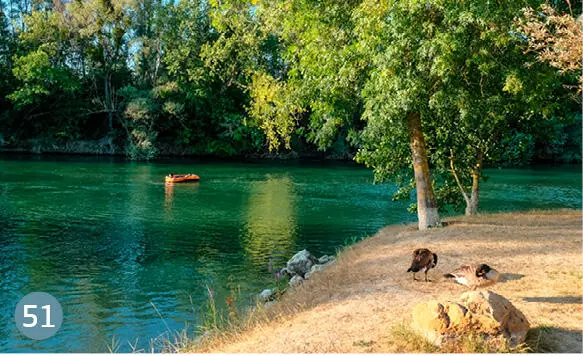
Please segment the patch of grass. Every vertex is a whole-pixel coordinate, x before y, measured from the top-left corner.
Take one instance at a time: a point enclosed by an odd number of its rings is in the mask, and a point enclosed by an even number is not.
[[[181,342],[180,346],[164,352],[176,352],[183,353],[188,352],[190,353],[195,352],[200,353],[205,352],[209,352],[213,349],[232,342],[239,339],[242,334],[247,330],[265,324],[271,320],[267,315],[266,311],[261,303],[257,303],[257,305],[244,310],[240,310],[237,318],[232,318],[212,327],[212,331],[207,331],[203,334],[200,334],[194,338],[185,337]]]
[[[461,338],[454,341],[444,343],[440,348],[440,352],[447,353],[524,353],[528,351],[526,347],[522,345],[515,347],[510,347],[506,339],[502,337],[492,338],[493,337],[487,338],[482,335],[474,334],[470,334],[459,337]]]
[[[357,342],[353,342],[353,346],[369,347],[373,345],[375,342],[371,340],[372,341],[368,341],[360,340]]]
[[[395,352],[404,353],[435,353],[439,352],[439,348],[414,331],[408,324],[403,322],[398,324],[393,325],[390,332],[390,341],[395,349]]]
[[[512,348],[503,337],[491,338],[487,338],[482,335],[474,334],[463,335],[453,340],[446,340],[438,347],[413,330],[408,324],[401,322],[392,327],[390,333],[390,342],[395,350],[393,352],[406,353],[524,353],[530,350],[523,345]]]
[[[527,347],[529,352],[540,353],[547,353],[552,352],[557,349],[556,344],[557,340],[553,337],[553,330],[554,328],[548,325],[542,325],[535,328],[530,329],[527,335],[526,342]]]
[[[362,234],[359,236],[352,236],[344,240],[344,247],[348,247],[354,245],[360,241],[362,241],[371,236],[366,234]]]
[[[201,312],[200,322],[198,326],[198,332],[191,336],[183,332],[171,339],[167,337],[163,339],[165,347],[162,348],[163,352],[203,352],[236,339],[245,331],[276,319],[283,314],[276,314],[266,307],[264,303],[253,298],[250,303],[238,303],[241,296],[240,286],[236,284],[232,276],[230,276],[227,285],[231,294],[226,298],[227,309],[218,308],[215,294],[210,286],[206,286],[208,297],[207,301]],[[289,278],[274,273],[274,283],[271,287],[276,295],[274,301],[278,301],[287,289]]]

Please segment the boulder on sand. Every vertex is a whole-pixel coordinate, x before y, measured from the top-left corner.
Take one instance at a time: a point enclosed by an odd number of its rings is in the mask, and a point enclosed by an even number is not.
[[[297,275],[303,278],[305,274],[309,272],[313,265],[317,264],[317,259],[306,250],[304,249],[293,256],[287,263],[287,272],[293,276]]]
[[[295,287],[300,285],[304,282],[304,278],[298,275],[295,276],[290,279],[289,284],[291,287]]]
[[[413,308],[413,328],[434,344],[439,345],[444,342],[451,342],[466,334],[477,334],[487,337],[504,337],[512,347],[516,346],[524,342],[530,326],[524,314],[515,307],[504,297],[490,291],[473,291],[462,294],[458,302],[448,302],[442,303],[435,301],[420,303]]]

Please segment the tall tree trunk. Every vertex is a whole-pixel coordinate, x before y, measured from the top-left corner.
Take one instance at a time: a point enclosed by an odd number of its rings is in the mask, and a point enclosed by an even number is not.
[[[14,23],[15,23],[14,14],[14,7],[13,0],[10,0],[8,15],[10,23],[11,33],[12,37],[14,38],[16,34]]]
[[[474,175],[476,174],[472,173],[472,187],[471,196],[469,200],[466,203],[465,215],[470,216],[468,215],[473,215],[477,214],[479,199],[479,175]]]
[[[81,59],[82,71],[82,78],[85,79],[86,75],[86,50],[85,45],[81,45],[81,50],[80,55]]]
[[[435,197],[430,176],[425,142],[421,124],[420,114],[416,112],[407,114],[407,121],[410,137],[410,144],[412,155],[417,195],[417,205],[419,225],[419,230],[424,230],[430,227],[436,227],[441,225],[440,221]]]
[[[477,162],[475,166],[471,169],[472,185],[470,195],[466,192],[466,188],[464,187],[457,174],[455,167],[453,149],[450,155],[450,165],[452,174],[455,179],[457,184],[466,203],[465,215],[473,215],[477,214],[479,202],[479,196],[480,182],[483,158],[483,153],[479,152],[477,156]]]
[[[472,187],[470,200],[466,200],[466,206],[465,215],[473,215],[477,214],[479,202],[479,198],[480,192],[479,193],[480,186],[480,182],[482,167],[483,155],[482,152],[478,153],[476,166],[472,169],[471,173],[472,179]]]
[[[109,130],[112,131],[113,127],[113,118],[112,101],[110,89],[110,73],[106,72],[104,77],[105,97],[105,101],[106,109],[108,113],[108,120]]]

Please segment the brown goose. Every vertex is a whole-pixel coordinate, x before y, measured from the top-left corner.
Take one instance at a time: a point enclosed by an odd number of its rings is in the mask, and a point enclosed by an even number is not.
[[[452,272],[444,275],[445,278],[455,278],[456,282],[466,286],[473,290],[479,287],[484,287],[492,285],[496,283],[499,277],[500,273],[486,264],[474,264],[470,265],[463,265]]]
[[[416,249],[413,253],[411,265],[407,272],[413,272],[413,280],[417,280],[415,276],[415,272],[424,271],[425,275],[425,281],[428,282],[427,276],[428,270],[435,267],[437,264],[438,258],[436,254],[425,248]]]

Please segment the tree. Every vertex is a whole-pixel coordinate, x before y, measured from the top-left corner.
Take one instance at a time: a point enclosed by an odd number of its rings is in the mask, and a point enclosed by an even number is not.
[[[14,51],[13,44],[14,46],[12,34],[9,29],[9,19],[6,15],[3,2],[4,1],[0,1],[0,68],[3,68],[2,74],[6,73],[5,70],[11,66],[11,55]]]
[[[439,173],[450,172],[459,188],[466,203],[466,215],[478,213],[480,183],[484,164],[496,165],[503,161],[509,162],[508,153],[515,150],[508,145],[515,142],[532,146],[534,138],[548,132],[549,126],[543,122],[565,114],[562,103],[566,93],[562,85],[564,81],[544,64],[538,63],[532,53],[523,53],[524,38],[516,31],[513,21],[527,2],[516,2],[503,6],[479,2],[467,2],[460,6],[448,6],[443,20],[448,22],[448,50],[440,51],[439,61],[446,70],[442,82],[431,99],[431,105],[438,119],[432,131],[436,147],[432,159]]]
[[[123,109],[121,117],[121,123],[126,131],[128,140],[126,148],[126,153],[132,160],[150,160],[154,158],[158,155],[158,150],[154,144],[158,134],[154,128],[160,112],[158,97],[154,97],[152,90],[140,90],[132,86],[127,86],[119,90],[120,96],[124,99],[120,105]]]
[[[132,4],[134,8],[134,18],[133,35],[130,44],[139,48],[134,55],[135,77],[137,84],[143,88],[154,88],[159,84],[159,80],[165,69],[163,61],[164,51],[163,34],[165,30],[165,26],[164,21],[168,19],[164,8],[160,0],[143,0]]]
[[[413,100],[414,92],[410,95],[407,104],[390,101],[393,93],[384,92],[393,85],[412,86],[426,83],[415,71],[398,77],[401,83],[389,83],[382,81],[386,78],[398,78],[392,75],[401,65],[395,57],[390,58],[377,51],[393,40],[390,27],[381,19],[386,13],[376,17],[380,9],[378,4],[354,2],[318,2],[297,0],[286,4],[268,3],[257,11],[282,43],[283,50],[284,72],[256,74],[251,90],[252,104],[250,113],[259,123],[266,133],[272,149],[279,146],[281,141],[289,148],[290,138],[298,126],[307,127],[307,138],[322,148],[327,148],[341,127],[347,127],[353,138],[357,125],[353,119],[359,117],[364,102],[364,116],[368,121],[362,138],[362,144],[357,160],[375,168],[377,178],[401,175],[407,164],[413,163],[417,188],[419,225],[420,229],[441,225],[433,192],[421,117],[423,98]],[[419,28],[407,26],[397,30],[413,29],[412,35],[420,35]],[[379,111],[379,101],[390,104]],[[392,74],[386,77],[377,74],[384,70]],[[387,125],[386,117],[392,122]],[[307,123],[302,122],[307,116]]]
[[[384,167],[382,173],[393,175],[404,166],[404,148],[396,149],[405,129],[397,119],[413,108],[421,115],[434,176],[442,182],[437,188],[437,195],[442,199],[441,204],[452,202],[452,186],[457,186],[466,205],[466,214],[470,215],[478,212],[480,185],[484,163],[498,164],[506,143],[522,137],[525,129],[542,126],[535,123],[555,115],[560,101],[561,82],[546,66],[533,63],[533,57],[522,53],[523,38],[513,29],[513,19],[528,2],[515,2],[504,5],[479,1],[451,2],[436,1],[427,3],[373,1],[373,6],[367,4],[361,19],[362,23],[368,26],[363,28],[362,42],[372,49],[369,55],[375,61],[368,92],[364,92],[367,105],[363,116],[369,121],[365,133],[365,145],[357,157],[369,164]],[[383,34],[376,43],[377,31]],[[416,176],[417,188],[420,179]],[[378,17],[371,16],[372,10]]]
[[[153,158],[157,153],[184,154],[240,155],[266,153],[266,139],[271,150],[283,148],[315,154],[352,158],[374,169],[376,182],[389,178],[401,187],[395,197],[409,197],[416,186],[421,228],[439,225],[438,209],[453,204],[466,205],[467,214],[477,213],[484,166],[523,164],[545,152],[554,157],[569,156],[580,160],[579,106],[565,100],[565,94],[580,75],[581,34],[569,5],[555,2],[552,9],[530,0],[504,3],[478,1],[358,0],[339,1],[293,0],[209,0],[163,2],[159,0],[0,0],[0,95],[2,136],[10,137],[11,142],[42,138],[53,141],[106,138],[124,143],[131,159]],[[550,149],[542,144],[545,140],[553,142]]]
[[[103,110],[107,115],[109,130],[113,130],[114,118],[117,112],[116,82],[114,78],[114,74],[123,74],[127,70],[126,63],[128,47],[128,34],[132,26],[132,0],[87,0],[69,3],[66,7],[68,16],[64,16],[63,23],[71,27],[71,31],[78,37],[80,42],[84,43],[89,61],[91,78],[94,82],[95,88],[102,88],[102,95],[96,90],[95,101],[99,103]],[[119,86],[124,84],[119,82]]]
[[[375,169],[375,173],[382,178],[397,178],[397,182],[403,182],[407,174],[406,167],[412,163],[417,194],[417,210],[420,230],[440,225],[437,201],[434,192],[429,167],[428,153],[425,134],[426,122],[432,119],[430,100],[441,79],[434,65],[442,43],[436,40],[437,30],[442,23],[441,8],[433,2],[423,3],[412,1],[395,1],[364,1],[356,13],[358,21],[357,29],[359,45],[365,56],[371,59],[371,71],[362,93],[364,104],[363,118],[368,123],[362,134],[362,145],[355,159]]]
[[[547,4],[541,4],[540,11],[536,11],[531,7],[526,7],[523,11],[523,16],[517,20],[518,28],[526,37],[528,42],[528,46],[525,51],[537,53],[539,61],[547,63],[558,69],[563,73],[579,76],[578,90],[577,95],[581,92],[583,85],[583,75],[581,72],[583,59],[583,46],[581,39],[583,36],[583,17],[575,18],[569,1],[567,1],[569,8],[569,14],[559,14],[554,8]]]
[[[512,21],[524,3],[516,2],[504,6],[480,2],[466,2],[458,4],[449,4],[439,9],[442,18],[433,38],[436,47],[433,72],[440,78],[429,100],[429,106],[433,113],[433,119],[429,122],[431,143],[434,148],[431,159],[438,174],[450,174],[458,187],[466,204],[466,215],[478,213],[480,182],[485,162],[495,163],[504,141],[518,133],[515,129],[522,126],[524,121],[536,120],[552,111],[547,98],[558,85],[557,78],[543,66],[529,64],[529,56],[522,54],[521,48],[522,40],[512,28]]]
[[[23,119],[33,124],[29,134],[38,135],[44,130],[51,128],[53,133],[58,132],[66,136],[73,133],[66,131],[75,131],[70,127],[76,115],[77,110],[74,106],[68,105],[67,101],[74,97],[80,88],[80,84],[74,72],[68,63],[68,54],[70,50],[69,32],[61,30],[59,26],[59,15],[55,12],[40,10],[25,16],[26,30],[18,35],[20,51],[12,59],[12,72],[17,84],[12,93],[6,96],[13,102],[16,109],[23,113]],[[84,106],[78,103],[76,108]]]
[[[3,1],[0,1],[0,99],[1,101],[6,94],[12,65],[12,55],[15,51],[15,43],[14,38],[9,28],[9,19],[6,15]]]
[[[6,16],[5,6],[2,0],[0,0],[0,126],[9,126],[10,121],[12,118],[12,108],[9,101],[5,97],[13,91],[14,79],[12,72],[12,56],[15,51],[15,47],[16,43],[13,35],[10,29],[8,16]],[[0,132],[0,141],[3,141],[2,132]]]
[[[354,40],[352,12],[362,1],[356,0],[338,2],[328,1],[295,0],[290,2],[266,1],[260,3],[256,12],[264,32],[273,35],[278,54],[269,53],[273,64],[256,71],[250,88],[251,102],[249,113],[265,132],[272,150],[283,146],[289,149],[292,136],[301,135],[320,150],[325,150],[331,147],[335,142],[349,140],[354,137],[354,128],[359,125],[358,119],[362,110],[362,101],[359,95],[365,77],[366,61],[362,59],[354,46]]]
[[[377,179],[394,179],[405,189],[400,192],[408,196],[411,175],[407,167],[413,165],[413,177],[417,191],[417,207],[421,229],[439,225],[438,208],[440,204],[433,190],[433,181],[439,181],[438,196],[447,198],[443,203],[451,202],[452,188],[457,187],[466,204],[466,214],[474,214],[478,211],[480,183],[485,162],[495,163],[502,154],[501,147],[520,138],[526,123],[550,116],[556,107],[556,101],[548,102],[548,98],[560,85],[556,77],[542,66],[531,63],[521,51],[522,38],[512,28],[513,18],[530,2],[525,1],[504,5],[471,1],[463,3],[371,0],[362,2],[326,3],[298,0],[284,4],[263,2],[257,12],[268,30],[276,35],[282,50],[283,70],[272,73],[256,73],[251,88],[252,104],[249,111],[265,132],[273,150],[283,144],[289,149],[290,138],[300,131],[321,148],[327,148],[341,127],[347,127],[359,148],[355,159],[373,168]],[[352,119],[361,116],[367,123],[357,136],[360,127]],[[433,180],[429,172],[430,163],[434,171]]]
[[[29,106],[27,117],[48,114],[68,106],[73,98],[71,95],[83,88],[83,98],[94,106],[102,107],[83,112],[86,117],[89,113],[102,112],[107,115],[109,130],[113,128],[113,119],[117,112],[114,74],[122,74],[126,71],[127,31],[131,24],[129,3],[121,0],[90,0],[71,2],[66,5],[56,0],[53,7],[39,7],[24,17],[25,30],[18,35],[24,51],[15,56],[14,73],[22,86],[9,96],[20,107]],[[77,105],[69,108],[79,114],[84,105]],[[50,110],[39,111],[40,104],[46,104]],[[65,117],[69,118],[78,116],[69,114]],[[88,97],[89,92],[93,92],[93,98]]]
[[[168,5],[169,23],[164,35],[165,50],[164,63],[167,65],[172,84],[182,95],[183,100],[174,103],[173,108],[180,108],[179,125],[181,133],[179,141],[190,146],[193,153],[224,155],[228,156],[244,152],[255,151],[264,144],[263,138],[256,128],[246,125],[245,108],[248,98],[246,91],[251,69],[259,59],[261,51],[262,37],[256,30],[257,25],[253,19],[251,5],[243,1],[200,2],[180,1],[174,5]]]

